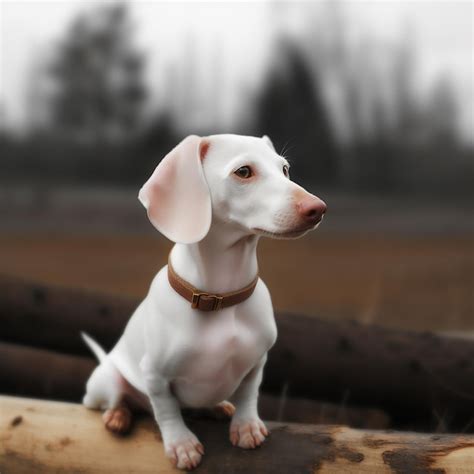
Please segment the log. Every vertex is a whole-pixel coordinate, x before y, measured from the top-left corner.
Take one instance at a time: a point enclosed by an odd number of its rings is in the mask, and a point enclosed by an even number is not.
[[[96,365],[96,361],[85,357],[58,353],[41,349],[0,342],[0,386],[3,394],[16,395],[37,398],[80,402],[84,394],[86,382],[90,374]],[[388,416],[380,410],[368,408],[356,408],[301,399],[296,399],[266,395],[261,395],[259,399],[260,415],[266,419],[291,422],[344,424],[355,427],[368,428],[388,428],[390,423]]]
[[[277,314],[279,339],[270,353],[261,390],[276,394],[287,384],[289,396],[321,399],[336,402],[343,400],[350,403],[381,408],[389,414],[396,426],[403,429],[461,431],[474,429],[472,411],[474,400],[474,342],[438,336],[429,332],[420,333],[382,328],[374,325],[364,325],[354,322],[331,322],[299,315]]]
[[[204,444],[206,451],[199,473],[283,473],[384,473],[471,473],[474,462],[474,436],[448,435],[437,435],[359,430],[338,426],[324,426],[269,423],[270,435],[266,442],[257,450],[245,451],[231,446],[228,437],[228,423],[208,420],[188,420],[190,427]],[[0,472],[7,474],[69,473],[74,472],[101,474],[174,472],[164,454],[161,438],[154,422],[148,417],[138,419],[131,434],[126,437],[117,437],[105,430],[99,413],[90,411],[79,405],[38,400],[0,397]]]
[[[416,333],[342,321],[331,321],[300,315],[276,312],[279,340],[270,352],[262,387],[264,391],[277,395],[286,390],[289,396],[379,407],[386,411],[399,426],[435,428],[440,418],[452,421],[446,429],[463,430],[473,426],[471,413],[474,399],[474,342],[438,336],[432,333]],[[33,345],[76,354],[86,354],[87,350],[79,337],[79,330],[85,330],[107,348],[111,347],[120,335],[126,322],[138,302],[130,299],[79,290],[50,287],[4,277],[0,279],[0,296],[1,340]]]
[[[97,364],[93,359],[69,354],[62,354],[42,349],[0,342],[0,393],[14,395],[80,402],[85,392],[85,384],[92,371]]]
[[[21,281],[21,279],[0,275],[0,319],[2,323],[0,331],[1,340],[50,349],[71,354],[91,355],[80,337],[81,330],[91,333],[105,348],[110,349],[116,341],[138,302],[132,299],[111,295],[102,294],[85,290],[46,286],[38,283]]]

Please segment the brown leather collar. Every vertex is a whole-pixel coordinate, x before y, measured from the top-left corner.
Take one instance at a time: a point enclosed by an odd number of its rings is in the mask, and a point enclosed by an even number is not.
[[[168,279],[171,286],[176,292],[191,303],[191,307],[203,311],[215,311],[241,303],[251,296],[255,288],[259,278],[258,274],[250,284],[239,290],[231,292],[219,294],[211,294],[202,291],[195,288],[177,274],[172,267],[170,257],[168,260]]]

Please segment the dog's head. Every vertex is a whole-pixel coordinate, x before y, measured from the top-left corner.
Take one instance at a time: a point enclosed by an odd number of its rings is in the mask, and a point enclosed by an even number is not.
[[[139,198],[147,210],[150,221],[164,235],[175,242],[186,243],[198,242],[206,236],[213,220],[234,225],[245,233],[265,235],[277,238],[296,238],[317,227],[326,211],[325,203],[289,179],[289,165],[285,158],[277,154],[269,138],[265,136],[261,138],[225,134],[206,137],[189,136],[174,148],[160,163],[140,191]]]

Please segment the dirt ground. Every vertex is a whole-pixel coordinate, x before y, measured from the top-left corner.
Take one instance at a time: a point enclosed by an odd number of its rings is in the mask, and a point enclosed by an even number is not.
[[[273,241],[263,238],[259,250],[261,275],[268,285],[277,309],[310,314],[326,318],[342,318],[416,330],[445,330],[474,331],[474,255],[472,238],[441,235],[420,237],[412,236],[356,235],[321,233],[308,236],[298,241]],[[157,235],[66,235],[58,232],[41,235],[5,233],[0,237],[0,272],[64,286],[80,287],[137,297],[144,295],[154,274],[165,263],[171,244]]]

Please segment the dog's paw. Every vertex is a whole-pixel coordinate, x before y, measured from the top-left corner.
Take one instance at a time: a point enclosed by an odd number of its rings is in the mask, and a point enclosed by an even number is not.
[[[111,409],[106,410],[103,415],[103,419],[105,427],[110,431],[114,432],[114,433],[123,435],[129,432],[132,424],[132,415],[130,411],[127,406],[121,404],[121,406]]]
[[[258,418],[250,420],[234,419],[231,424],[230,429],[230,440],[233,445],[246,449],[253,449],[261,445],[269,433],[263,422]]]
[[[213,412],[214,416],[218,419],[231,419],[235,412],[235,406],[231,403],[227,401],[223,401],[218,404],[213,408]]]
[[[172,442],[167,443],[165,450],[166,455],[170,460],[173,466],[179,469],[186,470],[190,470],[195,468],[200,464],[202,456],[204,453],[204,447],[192,433],[189,433],[188,435]]]

